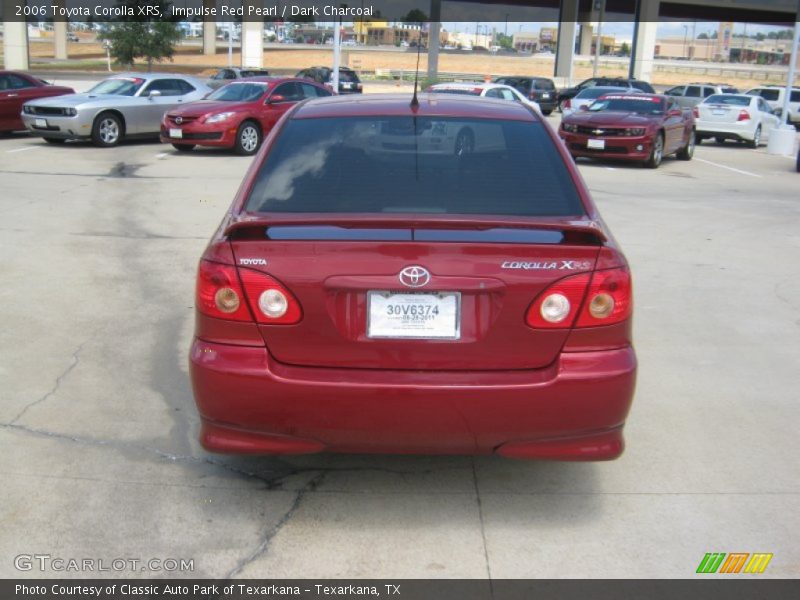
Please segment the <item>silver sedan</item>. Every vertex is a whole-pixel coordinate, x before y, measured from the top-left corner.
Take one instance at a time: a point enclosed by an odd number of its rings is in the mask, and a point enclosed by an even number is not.
[[[22,120],[28,130],[51,143],[61,143],[68,139],[91,139],[95,145],[102,147],[116,146],[123,138],[154,136],[159,135],[161,118],[165,112],[183,104],[202,99],[212,91],[203,81],[190,76],[176,74],[132,73],[117,75],[103,80],[87,92],[31,101],[23,105]]]

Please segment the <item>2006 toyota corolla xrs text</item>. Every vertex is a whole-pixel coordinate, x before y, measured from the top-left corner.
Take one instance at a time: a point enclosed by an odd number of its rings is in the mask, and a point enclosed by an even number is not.
[[[634,393],[636,361],[631,342],[632,287],[627,263],[600,217],[567,151],[538,114],[519,104],[475,98],[420,95],[419,104],[399,96],[317,99],[289,110],[264,143],[232,205],[199,263],[195,338],[191,350],[191,377],[202,422],[201,443],[210,451],[244,453],[368,452],[497,454],[508,457],[577,460],[615,459],[623,450],[622,430]]]

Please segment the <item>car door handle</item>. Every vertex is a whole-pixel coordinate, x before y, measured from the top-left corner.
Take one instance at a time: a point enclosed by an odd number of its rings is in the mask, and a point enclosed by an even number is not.
[[[11,98],[13,97],[17,97],[19,95],[17,94],[8,93],[6,97]]]

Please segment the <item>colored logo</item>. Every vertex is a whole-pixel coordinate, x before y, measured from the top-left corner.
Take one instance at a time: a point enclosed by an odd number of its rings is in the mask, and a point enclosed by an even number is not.
[[[752,574],[759,574],[764,572],[767,566],[773,557],[773,553],[706,553],[704,557],[697,568],[696,572],[706,574],[712,573],[731,574],[745,573]]]

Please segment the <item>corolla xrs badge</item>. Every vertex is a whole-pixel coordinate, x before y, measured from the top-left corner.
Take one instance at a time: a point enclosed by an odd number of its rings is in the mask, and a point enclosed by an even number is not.
[[[260,265],[264,266],[267,265],[267,261],[262,258],[239,258],[239,265]]]
[[[176,118],[175,116],[175,123],[179,125],[181,124],[183,120],[181,116],[177,116]]]
[[[538,270],[588,270],[592,268],[592,261],[565,260],[557,261],[504,261],[501,265],[501,269]]]
[[[416,266],[409,266],[402,269],[398,276],[401,283],[408,287],[417,288],[427,285],[431,278],[429,271],[423,267],[414,265]]]

